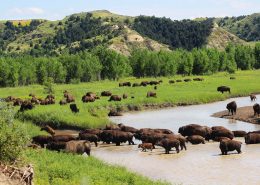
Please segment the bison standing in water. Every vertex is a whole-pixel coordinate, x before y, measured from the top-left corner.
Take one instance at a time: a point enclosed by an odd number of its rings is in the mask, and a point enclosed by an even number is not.
[[[179,128],[178,132],[182,135],[185,136],[199,135],[205,138],[209,138],[211,134],[212,131],[211,128],[207,127],[208,126],[203,126],[196,124],[190,124]]]
[[[171,149],[171,148],[175,148],[177,153],[179,153],[179,147],[180,143],[179,140],[175,139],[170,139],[166,138],[164,139],[163,139],[156,144],[157,145],[163,147],[165,150],[165,154],[169,154],[169,153]]]
[[[222,153],[222,155],[227,155],[228,150],[229,151],[233,151],[235,150],[239,153],[241,153],[241,148],[242,142],[233,140],[223,140],[222,142],[221,140],[219,147]]]
[[[254,132],[249,132],[245,137],[245,143],[248,144],[255,144],[260,143],[260,133]]]
[[[66,151],[71,153],[82,154],[86,152],[87,155],[90,156],[91,146],[90,142],[83,140],[85,141],[70,141],[66,143],[65,151],[66,149]]]
[[[257,95],[251,94],[250,97],[251,101],[255,101],[257,99],[256,96]]]
[[[228,92],[231,93],[230,87],[225,86],[221,86],[217,88],[217,91],[222,93],[223,95],[224,92]]]
[[[189,136],[186,138],[187,142],[189,142],[193,144],[193,145],[203,143],[201,144],[205,144],[205,140],[202,136],[196,135],[191,135],[193,136]]]
[[[254,112],[254,116],[257,116],[255,115],[259,116],[260,112],[260,105],[258,104],[254,104],[253,108]]]
[[[237,105],[235,101],[231,101],[233,102],[228,103],[226,107],[228,109],[229,113],[233,114],[231,115],[236,114],[237,106]]]
[[[151,143],[141,143],[143,144],[140,144],[139,143],[138,148],[142,148],[142,151],[146,152],[147,149],[151,150],[152,152],[153,148],[153,144]]]

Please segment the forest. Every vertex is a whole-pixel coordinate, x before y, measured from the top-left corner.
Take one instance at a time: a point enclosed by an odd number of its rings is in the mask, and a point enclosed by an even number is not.
[[[0,59],[0,87],[31,85],[29,84],[44,84],[45,82],[62,83],[75,83],[86,82],[109,79],[112,80],[118,80],[123,77],[133,76],[138,77],[149,77],[172,76],[179,74],[184,75],[209,75],[217,72],[224,71],[234,74],[236,70],[260,69],[260,42],[253,47],[241,45],[237,46],[230,45],[226,47],[225,51],[221,51],[214,49],[194,49],[190,51],[182,49],[178,49],[173,51],[160,51],[158,52],[146,50],[136,50],[131,53],[131,56],[127,57],[107,48],[101,46],[89,51],[79,52],[70,56],[69,54],[56,57],[33,57],[28,55],[12,56],[2,56]]]
[[[140,16],[135,19],[133,26],[134,30],[145,36],[147,36],[155,40],[168,45],[174,48],[181,48],[185,49],[190,50],[194,48],[199,48],[205,45],[207,39],[211,32],[213,25],[213,19],[208,19],[201,21],[186,20],[178,21],[173,21],[168,18],[160,18],[154,17]]]

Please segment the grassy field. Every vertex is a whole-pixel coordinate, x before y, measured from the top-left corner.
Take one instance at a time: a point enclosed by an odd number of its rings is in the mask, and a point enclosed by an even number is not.
[[[104,163],[92,157],[81,156],[70,154],[53,152],[43,149],[39,150],[25,150],[26,160],[32,162],[34,165],[36,177],[34,182],[38,185],[162,185],[167,183],[156,181],[152,181],[147,178],[141,176],[134,173],[128,172],[125,168],[116,166],[112,166]]]
[[[169,79],[184,79],[183,77],[179,76],[171,78],[161,78],[164,82],[160,85],[158,85],[157,94],[157,98],[146,98],[146,93],[149,91],[154,91],[153,86],[141,87],[118,87],[118,82],[106,81],[64,85],[54,85],[56,100],[56,105],[38,106],[33,110],[20,114],[20,118],[24,120],[30,120],[39,125],[47,123],[58,128],[88,128],[101,127],[110,122],[109,121],[107,115],[109,109],[116,108],[127,111],[133,109],[141,110],[148,107],[171,106],[180,105],[199,104],[223,100],[230,97],[245,96],[251,93],[260,93],[260,70],[256,71],[239,71],[235,74],[231,75],[224,73],[220,73],[210,76],[204,76],[204,82],[183,82],[172,84],[168,83]],[[28,94],[33,93],[37,95],[37,97],[45,97],[43,87],[38,85],[34,85],[32,86],[0,89],[0,97],[6,97],[10,95],[24,99],[29,98]],[[93,103],[82,103],[81,98],[86,92],[91,91],[99,94],[104,90],[109,90],[114,94],[121,95],[124,93],[128,94],[129,98],[127,99],[120,102],[109,102],[107,97],[101,97],[101,99]],[[64,90],[67,90],[73,94],[76,98],[76,102],[80,110],[80,114],[73,114],[70,110],[68,105],[60,106],[57,102],[62,99]],[[222,94],[216,91],[216,88],[221,85],[225,85],[231,87],[231,94],[227,93]],[[144,80],[155,80],[153,79],[142,79],[128,78],[120,81],[140,82]],[[236,80],[229,80],[230,76],[236,77]],[[136,97],[133,99],[130,98],[132,96]]]

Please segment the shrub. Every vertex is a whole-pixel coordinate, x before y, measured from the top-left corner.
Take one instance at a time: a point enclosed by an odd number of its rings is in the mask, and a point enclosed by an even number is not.
[[[3,102],[0,102],[0,155],[0,161],[9,162],[14,161],[21,153],[24,146],[28,139],[28,138],[24,129],[21,125],[14,122],[14,117],[15,113],[12,107]]]

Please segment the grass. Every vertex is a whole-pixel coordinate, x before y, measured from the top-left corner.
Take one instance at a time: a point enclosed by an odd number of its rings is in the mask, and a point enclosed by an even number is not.
[[[167,183],[156,181],[152,181],[147,178],[141,176],[134,173],[128,172],[125,168],[116,166],[112,166],[104,163],[92,157],[81,156],[63,153],[52,152],[44,149],[39,150],[26,150],[25,153],[27,161],[33,162],[35,171],[35,184],[40,185],[93,185],[161,185]]]
[[[226,99],[231,97],[244,96],[248,95],[251,93],[260,93],[260,70],[253,71],[239,71],[235,74],[231,75],[224,73],[220,73],[209,76],[202,76],[205,80],[202,82],[184,82],[172,84],[167,83],[169,79],[184,79],[184,77],[178,76],[170,78],[158,78],[157,80],[161,79],[165,82],[158,86],[157,93],[157,98],[146,98],[146,93],[149,91],[154,91],[152,86],[142,87],[118,87],[118,82],[108,81],[104,81],[87,83],[58,85],[54,85],[56,100],[56,104],[47,106],[37,106],[34,110],[26,112],[20,115],[20,118],[24,120],[30,120],[38,124],[47,123],[56,127],[71,128],[86,128],[101,127],[110,122],[109,121],[107,115],[110,107],[119,108],[125,110],[129,110],[129,107],[136,107],[139,109],[149,106],[154,106],[167,104],[167,106],[198,104],[207,103]],[[33,85],[25,87],[5,88],[0,89],[0,97],[6,97],[10,95],[24,99],[29,98],[28,94],[31,92],[35,94],[39,97],[44,97],[47,95],[43,93],[43,87],[39,85]],[[134,99],[129,98],[120,102],[109,102],[107,97],[103,97],[95,102],[83,104],[81,101],[81,97],[88,91],[92,91],[99,94],[104,90],[109,90],[114,94],[122,95],[124,93],[128,94],[129,97],[134,96]],[[64,106],[60,106],[57,102],[63,98],[63,90],[67,90],[75,96],[76,102],[80,109],[80,114],[72,114],[68,105]],[[231,87],[231,94],[226,93],[222,94],[216,91],[216,88],[221,85],[225,85]],[[155,80],[151,78],[139,79],[131,77],[120,81],[124,81],[139,82],[145,80]],[[236,80],[229,80],[230,75],[236,77]],[[190,79],[194,77],[186,77]]]

